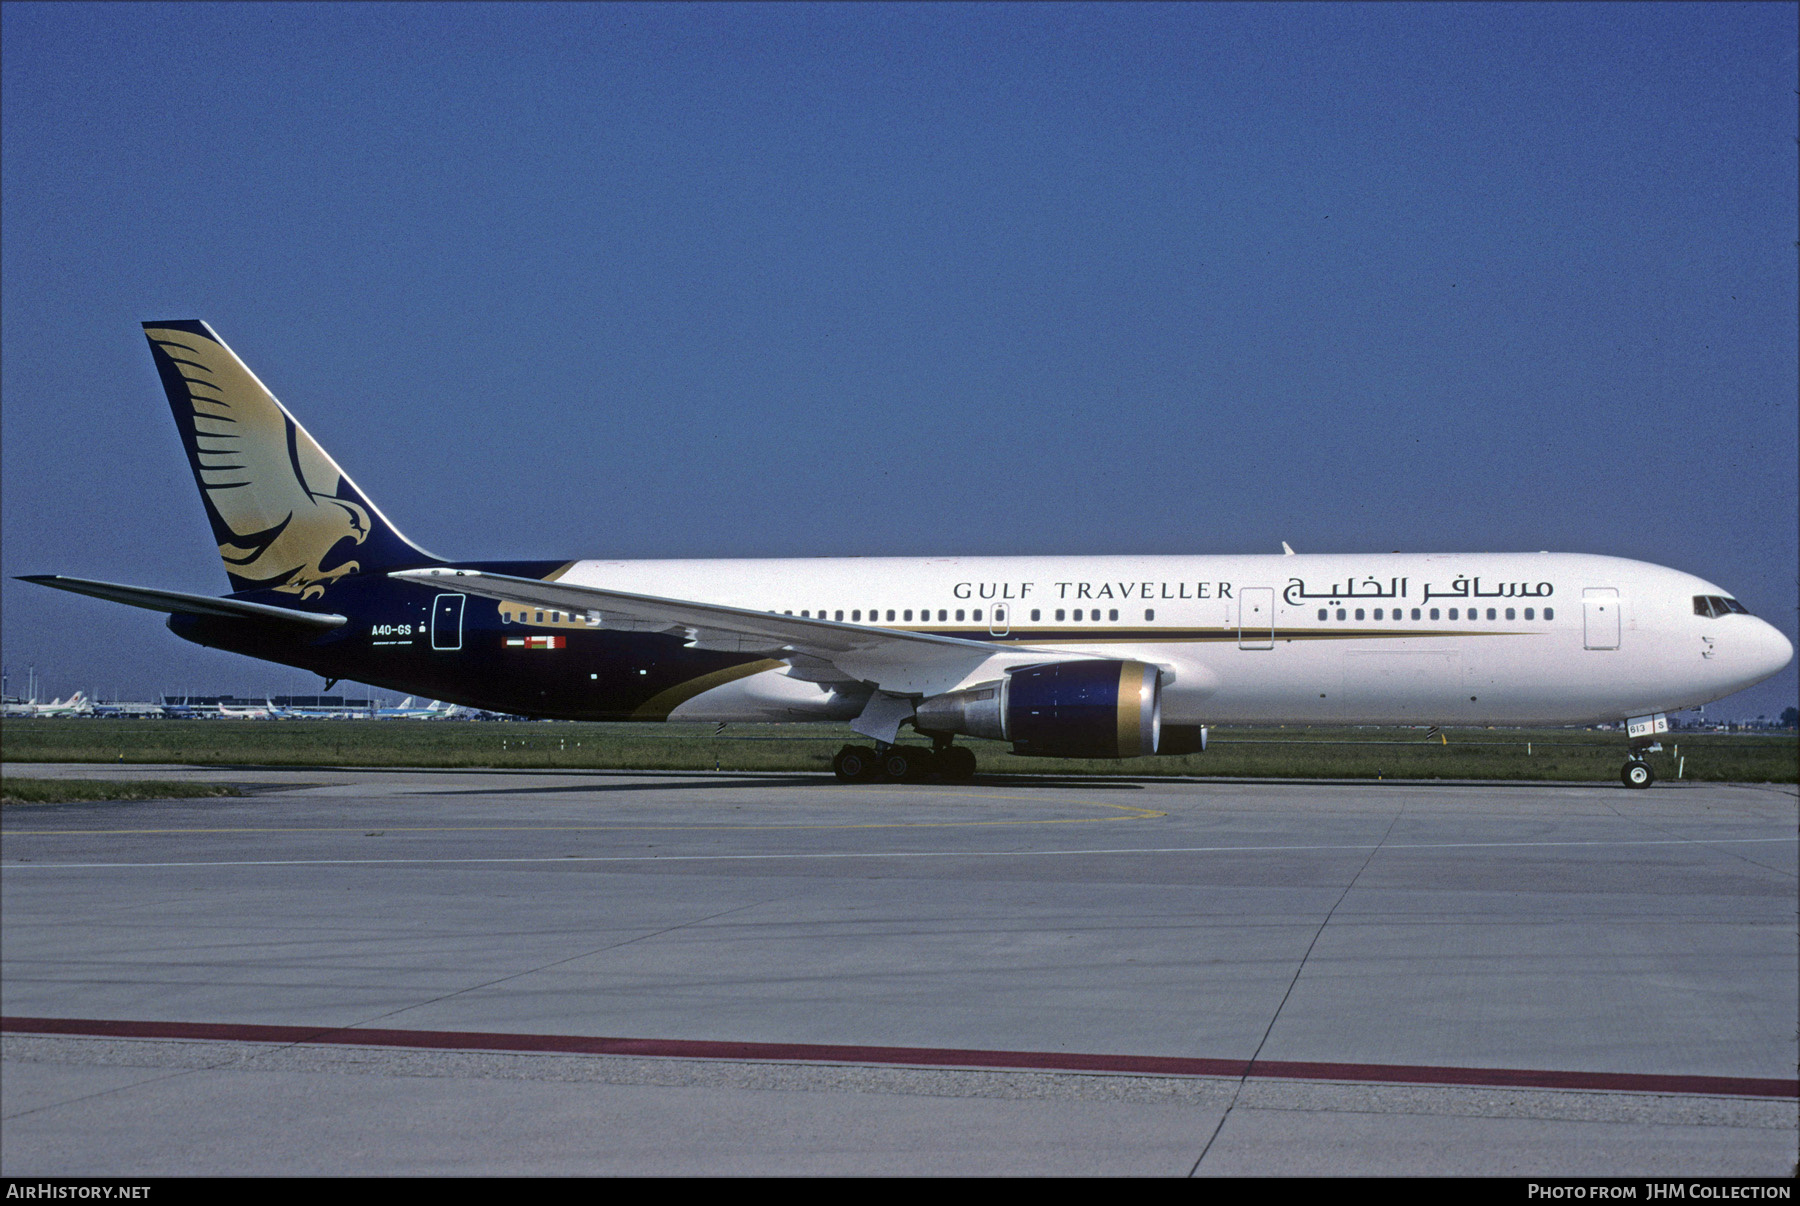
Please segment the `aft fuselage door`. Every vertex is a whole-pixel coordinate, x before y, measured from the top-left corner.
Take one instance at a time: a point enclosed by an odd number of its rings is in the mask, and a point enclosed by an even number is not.
[[[1272,588],[1247,587],[1239,590],[1240,649],[1272,649],[1274,641],[1274,592]]]
[[[1009,634],[1010,628],[1010,604],[1000,603],[991,608],[989,634],[996,636],[1005,636]]]
[[[462,626],[466,596],[459,594],[438,594],[434,601],[432,613],[431,646],[434,650],[456,651],[462,649]]]
[[[1584,648],[1591,650],[1617,650],[1620,646],[1621,628],[1620,605],[1617,588],[1586,588],[1583,592],[1584,626]]]

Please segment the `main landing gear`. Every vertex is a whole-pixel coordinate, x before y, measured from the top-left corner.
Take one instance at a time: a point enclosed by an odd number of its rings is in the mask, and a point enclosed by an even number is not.
[[[847,782],[913,782],[936,776],[948,782],[967,782],[973,778],[976,770],[976,760],[971,750],[946,743],[935,749],[894,745],[878,750],[870,747],[845,745],[833,758],[833,769],[839,780]]]

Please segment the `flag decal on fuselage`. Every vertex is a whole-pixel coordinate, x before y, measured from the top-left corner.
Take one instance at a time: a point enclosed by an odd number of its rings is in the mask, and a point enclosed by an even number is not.
[[[566,647],[566,638],[562,636],[547,636],[530,636],[522,638],[508,638],[505,643],[509,647],[513,647],[529,649],[562,649]]]

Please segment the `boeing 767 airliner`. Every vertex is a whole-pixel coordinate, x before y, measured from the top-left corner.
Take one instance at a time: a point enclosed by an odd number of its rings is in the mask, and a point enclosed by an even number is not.
[[[1208,724],[1324,723],[1560,725],[1625,720],[1634,744],[1622,780],[1642,788],[1654,776],[1636,753],[1667,728],[1666,714],[1744,689],[1786,666],[1793,645],[1719,586],[1677,570],[1606,556],[1548,553],[872,558],[784,560],[455,562],[426,552],[403,536],[205,322],[182,320],[143,324],[233,590],[219,598],[57,576],[31,576],[33,582],[163,612],[178,637],[262,659],[482,709],[575,720],[845,721],[872,744],[844,746],[833,763],[841,778],[969,777],[975,760],[956,735],[1008,740],[1016,754],[1110,759],[1200,750]],[[899,743],[906,725],[931,745]]]

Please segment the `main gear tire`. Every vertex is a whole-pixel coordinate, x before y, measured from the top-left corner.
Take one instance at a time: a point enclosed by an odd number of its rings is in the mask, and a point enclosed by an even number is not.
[[[893,746],[880,757],[878,774],[881,779],[892,782],[912,782],[928,777],[935,768],[935,759],[931,751],[915,747]]]
[[[944,780],[952,782],[968,782],[975,776],[977,765],[973,752],[965,747],[952,746],[938,754],[938,767],[940,775]]]
[[[874,750],[863,747],[846,745],[833,758],[833,770],[839,780],[846,782],[861,782],[873,778],[877,770],[877,759]]]

